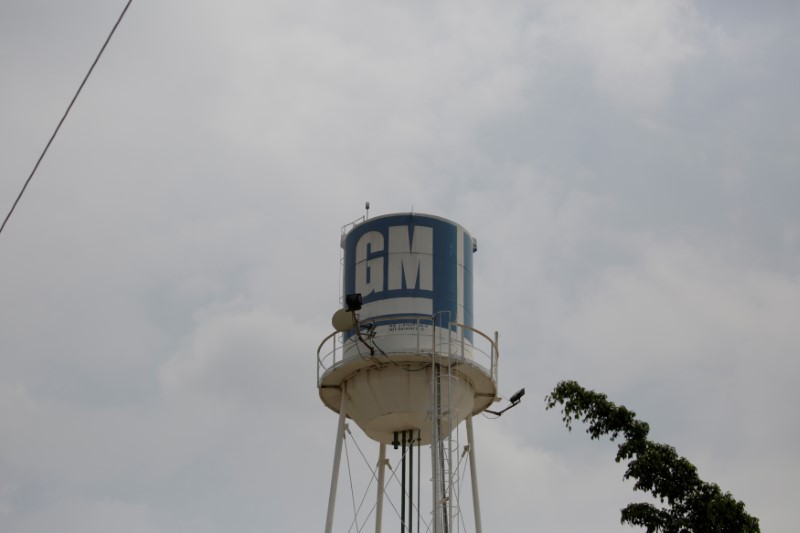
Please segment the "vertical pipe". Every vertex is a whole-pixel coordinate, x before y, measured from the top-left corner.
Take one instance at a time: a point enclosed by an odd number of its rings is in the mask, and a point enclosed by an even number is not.
[[[448,530],[456,531],[457,529],[454,521],[456,500],[454,493],[455,489],[454,477],[453,444],[453,434],[454,430],[453,417],[454,413],[453,390],[456,380],[452,372],[452,358],[448,358],[447,393],[447,453],[446,457],[447,471],[448,476],[447,480],[448,490]]]
[[[441,529],[442,533],[449,533],[449,524],[448,520],[449,512],[448,506],[449,502],[449,497],[448,488],[445,483],[445,474],[444,441],[442,437],[437,445],[439,448],[441,483],[441,500],[440,509],[443,524]]]
[[[341,391],[341,401],[339,415],[339,420],[337,429],[333,468],[326,522],[325,533],[332,533],[334,512],[340,464],[342,445],[344,437],[347,401],[346,381],[342,384]]]
[[[420,491],[421,469],[421,459],[420,455],[421,449],[421,432],[419,429],[417,432],[417,455],[418,459],[417,464],[417,531],[420,532],[421,498],[420,500],[421,489]]]
[[[413,533],[413,465],[414,461],[413,450],[413,431],[409,431],[409,491],[408,502],[409,500],[408,509],[408,532]]]
[[[473,496],[473,505],[475,525],[475,533],[482,533],[479,493],[478,490],[477,469],[475,455],[475,445],[473,433],[472,415],[470,414],[466,419],[466,425],[468,444],[468,449],[470,468],[472,492]]]
[[[386,457],[386,444],[381,442],[379,450],[379,461],[378,465],[379,469],[378,474],[378,492],[376,506],[376,520],[375,533],[381,533],[382,523],[382,517],[384,494],[385,473]]]
[[[401,471],[401,509],[400,513],[401,523],[401,533],[405,533],[406,529],[405,520],[406,485],[406,431],[404,430],[401,437],[402,449],[401,462],[402,466]]]

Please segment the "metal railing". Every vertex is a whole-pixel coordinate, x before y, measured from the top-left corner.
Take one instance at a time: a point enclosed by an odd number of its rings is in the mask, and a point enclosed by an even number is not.
[[[453,321],[442,321],[441,317],[413,315],[387,315],[368,318],[358,324],[360,335],[354,329],[344,333],[334,332],[323,339],[317,350],[317,381],[318,385],[326,372],[349,362],[380,356],[390,357],[404,355],[432,355],[436,357],[449,357],[459,363],[477,366],[496,383],[499,357],[497,332],[492,338],[476,328]]]

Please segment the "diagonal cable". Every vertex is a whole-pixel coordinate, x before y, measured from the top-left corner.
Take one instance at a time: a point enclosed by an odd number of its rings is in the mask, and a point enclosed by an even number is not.
[[[60,120],[26,181],[0,227],[0,234],[2,232],[33,177],[53,141],[74,104],[109,42],[132,2],[132,0],[128,1],[105,41],[87,73]]]

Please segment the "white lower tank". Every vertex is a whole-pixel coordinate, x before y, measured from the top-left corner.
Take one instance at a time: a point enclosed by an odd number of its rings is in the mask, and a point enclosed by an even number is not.
[[[347,413],[372,440],[389,444],[395,439],[395,432],[406,430],[419,430],[422,444],[430,444],[434,415],[431,411],[434,377],[434,367],[398,366],[391,365],[380,368],[363,370],[347,380],[348,407]],[[439,378],[440,433],[445,433],[447,428],[454,428],[473,411],[475,392],[470,382],[462,377],[442,374]]]

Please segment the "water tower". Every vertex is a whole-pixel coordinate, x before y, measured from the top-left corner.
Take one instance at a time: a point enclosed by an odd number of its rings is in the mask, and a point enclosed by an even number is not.
[[[403,213],[370,218],[364,217],[344,227],[341,236],[343,289],[342,308],[333,317],[334,332],[323,340],[317,351],[317,384],[322,402],[339,415],[325,533],[332,531],[338,479],[347,417],[354,421],[369,438],[380,444],[376,477],[375,532],[381,532],[386,484],[386,445],[402,449],[400,475],[396,466],[392,476],[401,479],[400,506],[392,505],[404,531],[420,530],[447,533],[458,529],[460,493],[453,493],[463,469],[456,467],[462,459],[469,465],[475,531],[481,533],[481,524],[472,417],[485,410],[497,399],[498,335],[488,336],[473,326],[473,255],[477,250],[476,242],[462,226],[446,219],[425,214]],[[429,509],[424,513],[420,502],[419,473],[414,487],[414,451],[416,447],[417,473],[421,462],[420,446],[430,446],[429,486]],[[463,421],[466,427],[466,445],[462,450],[452,434]]]

